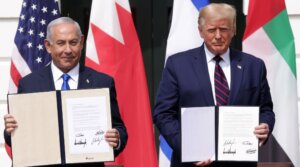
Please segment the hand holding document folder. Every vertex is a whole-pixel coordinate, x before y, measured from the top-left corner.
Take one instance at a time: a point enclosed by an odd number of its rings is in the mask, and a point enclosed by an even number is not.
[[[55,91],[38,93],[20,94],[8,95],[9,112],[18,120],[18,128],[12,134],[12,142],[13,166],[31,166],[57,164],[66,164],[92,162],[114,161],[114,157],[113,148],[104,139],[104,135],[107,130],[112,128],[110,106],[109,88],[102,89],[93,89],[62,91]],[[24,153],[30,150],[30,154]]]
[[[229,107],[204,107],[182,108],[181,112],[182,144],[182,162],[195,162],[209,159],[219,161],[258,161],[258,140],[253,132],[255,127],[259,124],[259,107]]]

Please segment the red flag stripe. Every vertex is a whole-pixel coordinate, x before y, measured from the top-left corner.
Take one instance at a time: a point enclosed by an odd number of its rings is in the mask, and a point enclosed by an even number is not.
[[[123,44],[111,34],[106,33],[105,29],[97,24],[99,20],[103,18],[100,13],[96,16],[92,17],[90,26],[89,35],[92,35],[95,48],[100,63],[95,63],[92,58],[89,57],[91,52],[87,54],[86,61],[86,65],[100,71],[112,76],[114,78],[117,92],[117,98],[122,118],[127,128],[128,136],[129,136],[127,145],[123,152],[116,159],[117,164],[121,164],[127,167],[143,166],[144,167],[157,167],[157,162],[152,121],[147,85],[142,56],[138,39],[132,19],[131,13],[129,12],[117,3],[116,4],[116,10],[112,9],[118,13],[113,13],[114,16],[116,14],[118,18],[112,22],[116,25],[110,25],[113,29],[120,25],[124,42]],[[103,6],[107,12],[111,8],[109,1],[93,1],[93,5],[98,4],[98,11],[103,11]],[[90,46],[86,48],[94,48]]]
[[[27,75],[32,72],[31,71],[29,67],[23,58],[20,54],[16,45],[14,45],[13,51],[11,59],[11,66],[10,70],[11,80],[10,84],[12,84],[13,84],[12,86],[10,85],[9,88],[9,93],[16,93],[17,91],[18,83],[19,79],[20,79],[26,75]]]
[[[16,68],[13,62],[11,62],[11,66],[10,70],[11,78],[15,86],[18,87],[18,82],[21,77],[22,77],[19,72]]]
[[[10,146],[8,146],[5,142],[5,149],[9,157],[12,158],[12,151]]]
[[[262,27],[273,18],[286,8],[285,5],[284,1],[280,0],[261,0],[259,1],[250,1],[248,10],[249,9],[247,18],[247,24],[243,39],[244,40],[246,39],[253,33],[258,29]],[[265,13],[262,15],[258,15],[255,13]],[[268,4],[277,4],[275,5],[266,5]]]

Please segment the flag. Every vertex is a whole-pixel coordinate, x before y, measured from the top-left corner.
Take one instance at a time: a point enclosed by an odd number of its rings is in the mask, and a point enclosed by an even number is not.
[[[165,61],[170,56],[176,53],[198,47],[202,44],[203,40],[200,36],[198,28],[198,21],[199,11],[201,8],[209,3],[209,0],[174,0],[173,7],[172,17],[172,21],[170,30],[167,42],[166,56]],[[159,167],[170,167],[170,160],[172,153],[172,149],[168,145],[164,138],[160,135],[159,162]]]
[[[19,79],[25,76],[34,71],[41,69],[51,61],[51,56],[47,52],[44,46],[44,40],[46,36],[46,31],[48,23],[59,16],[58,4],[58,0],[23,0],[22,7],[17,30],[14,41],[13,52],[11,58],[11,68],[10,72],[11,74],[9,86],[9,93],[16,93]]]
[[[268,154],[272,154],[271,157],[278,157],[273,160],[275,161],[284,156],[285,153],[295,167],[299,167],[299,132],[298,128],[297,87],[294,39],[290,25],[284,0],[250,0],[247,19],[247,24],[243,39],[243,51],[250,53],[264,60],[268,73],[267,78],[269,82],[272,97],[274,105],[274,110],[276,117],[276,121],[273,133],[274,138],[279,147],[272,147]],[[278,149],[283,149],[282,154]]]
[[[126,167],[157,167],[157,160],[154,136],[154,132],[147,85],[144,67],[140,46],[133,22],[128,0],[93,0],[92,5],[88,35],[87,37],[86,60],[86,65],[96,70],[107,74],[113,77],[115,81],[118,102],[121,115],[127,129],[128,135],[128,142],[123,152],[117,157],[116,164],[122,164]]]
[[[16,33],[14,40],[14,44],[11,59],[10,77],[9,84],[9,93],[17,93],[18,81],[23,77],[34,71],[41,69],[51,61],[51,56],[47,52],[44,46],[44,40],[46,36],[46,31],[48,23],[53,20],[59,17],[58,0],[24,0],[22,3],[21,13],[20,14],[19,21]],[[6,146],[7,153],[11,156],[11,150]]]

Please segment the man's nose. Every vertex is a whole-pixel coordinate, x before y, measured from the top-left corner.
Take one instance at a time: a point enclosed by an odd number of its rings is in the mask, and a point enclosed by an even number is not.
[[[217,29],[215,33],[215,37],[218,39],[221,38],[221,34],[219,29]]]
[[[70,44],[66,44],[66,46],[64,50],[65,53],[71,53],[71,48]]]

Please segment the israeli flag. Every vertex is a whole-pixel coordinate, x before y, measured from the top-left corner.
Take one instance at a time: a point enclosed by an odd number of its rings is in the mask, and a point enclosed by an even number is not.
[[[170,30],[167,42],[166,56],[165,61],[170,56],[176,53],[198,47],[201,45],[203,40],[200,36],[198,29],[198,21],[199,9],[208,4],[210,0],[174,0],[173,5],[173,10],[172,21]],[[170,162],[172,154],[172,150],[162,136],[160,136],[159,162],[159,167],[170,167]]]

